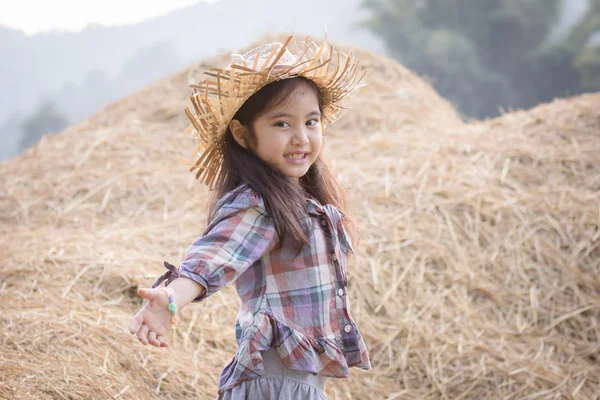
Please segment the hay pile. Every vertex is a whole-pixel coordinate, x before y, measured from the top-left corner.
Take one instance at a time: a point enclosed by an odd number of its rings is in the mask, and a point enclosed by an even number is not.
[[[393,61],[366,51],[358,52],[369,72],[370,90],[354,100],[352,110],[330,133],[325,151],[351,194],[351,211],[361,226],[360,254],[349,265],[353,314],[369,346],[374,368],[371,372],[352,370],[350,380],[332,380],[327,388],[330,399],[462,399],[507,398],[513,399],[598,398],[600,383],[600,278],[600,93],[564,100],[485,122],[462,124],[447,101],[439,97],[428,84]],[[138,286],[148,286],[162,270],[162,260],[179,264],[188,246],[204,229],[207,192],[188,175],[176,156],[188,157],[189,140],[180,133],[187,124],[182,111],[187,95],[187,84],[209,65],[228,61],[223,56],[169,77],[106,108],[93,117],[57,135],[46,136],[38,146],[0,165],[0,229],[2,233],[0,276],[0,398],[70,399],[83,398],[214,398],[219,372],[235,352],[233,325],[238,302],[233,289],[228,287],[204,304],[185,308],[180,330],[166,350],[141,345],[127,331],[129,320],[141,304],[134,292]]]

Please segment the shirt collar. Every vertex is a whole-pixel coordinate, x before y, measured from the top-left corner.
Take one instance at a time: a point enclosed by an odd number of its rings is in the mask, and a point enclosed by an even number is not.
[[[318,216],[325,213],[324,209],[323,208],[319,202],[313,199],[307,199],[307,210],[309,214],[316,215]]]

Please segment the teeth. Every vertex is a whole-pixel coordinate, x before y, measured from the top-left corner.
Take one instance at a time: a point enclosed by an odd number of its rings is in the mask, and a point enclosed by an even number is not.
[[[299,159],[304,158],[305,154],[303,153],[301,154],[294,154],[286,156],[286,158],[295,159]]]

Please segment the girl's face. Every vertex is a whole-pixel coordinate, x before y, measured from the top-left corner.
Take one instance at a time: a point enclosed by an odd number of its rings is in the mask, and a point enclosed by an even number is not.
[[[280,173],[298,182],[298,178],[304,176],[320,154],[322,143],[322,135],[321,116],[317,94],[309,84],[302,82],[290,95],[287,100],[276,106],[269,109],[255,120],[253,125],[254,141],[250,141],[252,150],[263,160],[269,164]],[[231,125],[234,138],[244,147],[238,138],[242,129],[241,124],[234,120]]]

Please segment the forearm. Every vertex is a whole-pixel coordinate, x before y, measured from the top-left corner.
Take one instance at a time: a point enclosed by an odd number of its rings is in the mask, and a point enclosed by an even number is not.
[[[180,277],[175,279],[167,286],[173,290],[173,296],[178,310],[182,309],[194,300],[195,298],[204,293],[205,289],[202,285],[198,283],[191,279],[184,277]]]

